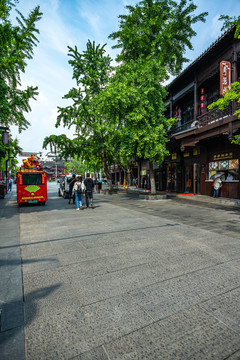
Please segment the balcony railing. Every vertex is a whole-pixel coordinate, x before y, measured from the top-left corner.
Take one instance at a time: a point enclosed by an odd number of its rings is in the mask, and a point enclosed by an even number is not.
[[[233,115],[232,106],[232,104],[229,104],[228,107],[223,110],[216,109],[213,109],[205,114],[202,115],[197,118],[199,123],[199,128],[204,126],[212,124],[221,120],[229,116]]]
[[[213,109],[204,114],[197,117],[196,120],[192,120],[183,124],[179,122],[175,124],[174,125],[169,131],[169,135],[171,135],[171,136],[185,132],[191,131],[197,128],[201,128],[208,125],[216,123],[223,119],[233,115],[232,104],[230,103],[228,107],[223,110],[220,110],[216,108]]]

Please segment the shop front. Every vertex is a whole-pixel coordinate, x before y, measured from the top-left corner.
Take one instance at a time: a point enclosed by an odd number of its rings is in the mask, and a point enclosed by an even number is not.
[[[205,189],[206,189],[206,195],[212,196],[212,190],[214,178],[221,177],[222,185],[220,193],[220,197],[230,198],[234,198],[239,199],[240,197],[239,178],[239,150],[237,151],[230,150],[230,151],[221,152],[219,153],[211,154],[208,164],[208,171]]]
[[[182,153],[183,176],[182,191],[185,193],[189,193],[200,194],[201,192],[201,162],[200,155],[201,157],[200,147],[193,147],[195,148],[190,148]]]

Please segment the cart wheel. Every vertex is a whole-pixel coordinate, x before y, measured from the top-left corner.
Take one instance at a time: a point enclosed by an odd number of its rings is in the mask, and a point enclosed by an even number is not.
[[[41,204],[44,205],[45,205],[45,201],[42,201]]]

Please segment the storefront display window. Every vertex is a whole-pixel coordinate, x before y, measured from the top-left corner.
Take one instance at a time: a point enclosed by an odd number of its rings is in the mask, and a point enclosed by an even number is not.
[[[209,170],[217,170],[219,165],[219,162],[215,161],[216,162],[210,162],[209,165]]]
[[[238,169],[239,167],[239,160],[237,159],[233,160],[229,160],[229,169]]]
[[[225,181],[229,181],[238,180],[239,172],[239,160],[237,159],[233,159],[229,160],[223,160],[211,162],[209,164],[209,180],[212,180],[215,176],[216,174],[221,172],[225,177]]]
[[[227,170],[229,167],[229,161],[227,160],[222,160],[224,161],[219,161],[219,169],[222,170]]]

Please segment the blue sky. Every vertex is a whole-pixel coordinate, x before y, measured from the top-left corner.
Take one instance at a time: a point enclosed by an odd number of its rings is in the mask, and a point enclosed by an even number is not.
[[[18,137],[21,146],[25,152],[37,152],[42,151],[42,144],[45,136],[65,133],[71,138],[74,131],[63,128],[55,128],[57,113],[57,106],[67,106],[67,102],[61,98],[75,84],[72,79],[72,71],[69,62],[67,46],[77,46],[80,52],[84,50],[88,39],[101,44],[107,43],[106,49],[113,59],[117,53],[110,48],[115,44],[107,38],[110,33],[118,29],[118,15],[127,13],[124,6],[139,3],[135,0],[19,0],[17,7],[25,16],[38,4],[44,16],[38,23],[40,34],[38,38],[40,42],[34,50],[34,58],[30,61],[22,78],[22,86],[32,85],[39,86],[39,95],[36,101],[31,102],[32,111],[25,116],[32,125],[19,135],[16,128],[12,127],[11,131],[14,137]],[[198,6],[197,13],[205,11],[209,13],[206,23],[200,23],[195,25],[197,36],[192,39],[194,51],[187,51],[187,56],[192,62],[213,43],[221,34],[221,24],[218,20],[220,14],[240,16],[240,0],[229,0],[225,1],[213,0],[195,0],[194,3]],[[13,10],[11,15],[15,17]]]

